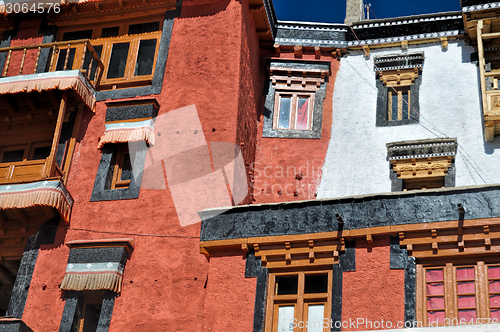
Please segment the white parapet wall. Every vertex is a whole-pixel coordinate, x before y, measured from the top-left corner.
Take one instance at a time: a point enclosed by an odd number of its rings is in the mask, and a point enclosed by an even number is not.
[[[469,61],[474,49],[460,40],[449,43],[447,50],[443,50],[440,44],[411,45],[405,53],[400,47],[387,49],[371,49],[370,59],[366,59],[363,52],[354,52],[342,58],[335,82],[333,97],[333,118],[331,139],[325,161],[317,198],[328,198],[387,192],[391,191],[390,167],[387,157],[386,143],[408,140],[430,139],[441,137],[457,138],[459,144],[455,161],[456,176],[455,186],[461,186],[500,183],[500,137],[491,143],[484,142],[483,123],[477,65]],[[424,51],[425,58],[419,95],[420,118],[418,124],[380,127],[376,127],[377,95],[376,78],[373,59],[378,56],[398,54],[405,54]]]

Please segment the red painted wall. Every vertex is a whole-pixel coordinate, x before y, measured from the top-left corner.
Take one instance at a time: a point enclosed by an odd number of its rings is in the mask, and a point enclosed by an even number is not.
[[[199,251],[199,224],[181,227],[175,211],[170,191],[141,189],[139,199],[114,201],[89,202],[101,155],[97,149],[98,139],[103,133],[106,108],[104,102],[98,102],[95,114],[86,113],[83,119],[73,159],[67,186],[75,201],[68,230],[61,227],[57,245],[41,250],[34,273],[23,320],[36,331],[57,331],[64,307],[62,295],[58,288],[63,278],[69,250],[63,242],[86,239],[134,238],[135,249],[125,268],[122,292],[115,302],[110,331],[202,331],[205,325],[220,331],[235,331],[240,324],[248,331],[253,321],[253,299],[255,295],[255,279],[244,279],[244,262],[241,256],[214,258],[211,265]],[[251,164],[254,158],[257,108],[262,89],[258,42],[246,0],[212,0],[199,4],[195,1],[184,1],[181,17],[175,20],[161,95],[154,96],[160,104],[159,115],[192,104],[196,105],[207,142],[244,142],[242,149],[246,164]],[[239,320],[229,317],[213,318],[216,314],[213,303],[221,294],[233,292],[248,298],[248,304],[242,306]],[[224,287],[216,282],[220,277],[227,281]],[[43,319],[48,309],[52,314],[50,319]],[[230,303],[237,298],[225,297]],[[163,236],[143,236],[138,233]],[[225,302],[221,297],[219,307]]]
[[[323,111],[321,139],[300,139],[270,138],[262,137],[264,114],[260,112],[257,139],[256,163],[252,165],[253,179],[253,199],[255,203],[267,203],[300,200],[315,199],[322,173],[322,169],[330,140],[332,119],[332,97],[336,74],[340,63],[330,55],[325,54],[318,60],[331,62],[331,74],[328,80],[326,96],[323,102]],[[316,60],[314,53],[305,51],[301,59],[295,58],[293,52],[282,52],[279,58],[273,57],[275,59]],[[261,109],[264,109],[264,96],[261,101]]]
[[[371,246],[364,240],[356,240],[356,271],[343,273],[342,318],[345,325],[342,330],[349,331],[358,331],[378,329],[390,329],[388,322],[392,322],[392,328],[396,328],[397,322],[404,322],[404,270],[390,270],[390,237],[375,237]],[[352,321],[357,323],[352,325]]]
[[[11,47],[20,46],[42,44],[43,36],[38,33],[40,28],[41,20],[32,20],[30,21],[25,21],[21,22],[16,36],[11,39]],[[12,52],[12,53],[7,74],[7,76],[14,76],[19,75],[19,72],[23,55],[23,50]],[[32,50],[27,50],[22,72],[25,75],[34,73],[35,64],[38,51],[34,49]],[[2,69],[1,76],[3,74],[5,67]]]

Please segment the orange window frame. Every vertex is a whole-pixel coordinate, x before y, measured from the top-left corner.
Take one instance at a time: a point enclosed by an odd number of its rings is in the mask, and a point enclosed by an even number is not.
[[[292,332],[307,332],[306,322],[308,321],[308,308],[312,305],[324,305],[323,322],[327,321],[330,322],[331,316],[332,291],[333,281],[333,270],[316,270],[298,271],[276,272],[269,273],[267,308],[266,309],[266,317],[265,332],[278,332],[279,308],[293,305],[294,309],[294,317],[296,325]],[[305,275],[327,275],[327,293],[305,293]],[[298,281],[297,294],[289,295],[277,295],[278,289],[276,282],[277,277],[283,277],[298,276]],[[323,332],[330,332],[330,323],[327,328],[323,326]],[[306,326],[301,327],[301,323]]]
[[[284,91],[279,91],[275,93],[275,101],[273,117],[273,129],[278,130],[312,130],[313,121],[313,117],[315,97],[315,93],[302,92]],[[308,120],[306,129],[298,129],[296,123],[298,111],[298,98],[309,98],[308,111]],[[288,128],[279,128],[280,115],[281,105],[281,99],[284,97],[291,97],[289,120]]]
[[[125,158],[131,158],[127,147],[122,147],[118,149],[113,170],[113,175],[111,185],[111,190],[120,189],[125,189],[129,188],[131,180],[121,180],[122,173],[122,169],[125,162]]]
[[[105,25],[101,25],[94,28],[90,42],[93,47],[102,46],[100,59],[104,66],[104,71],[98,85],[100,90],[105,90],[150,85],[154,76],[155,68],[162,34],[163,18],[156,17],[152,17],[145,20],[136,20],[125,23],[110,23]],[[136,76],[134,74],[141,40],[152,40],[156,40],[156,45],[151,74]],[[113,44],[130,43],[129,46],[124,77],[107,79]],[[159,31],[128,35],[128,29],[132,25],[148,22],[159,22]],[[69,47],[76,48],[74,59],[72,64],[68,64],[68,68],[75,69],[79,69],[82,62],[83,55],[83,44]],[[119,36],[115,37],[111,37],[101,38],[102,29],[109,27],[119,27]],[[82,27],[78,28],[65,28],[58,32],[60,41],[64,33],[86,29]],[[54,61],[50,70],[55,71],[59,58],[60,51]],[[62,49],[68,48],[66,47],[59,47]]]

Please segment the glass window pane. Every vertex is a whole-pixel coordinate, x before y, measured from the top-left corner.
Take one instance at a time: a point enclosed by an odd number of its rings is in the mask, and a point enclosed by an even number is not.
[[[132,175],[132,170],[130,157],[129,153],[125,153],[123,157],[122,168],[121,176],[120,180],[130,180]]]
[[[128,33],[129,35],[133,34],[137,34],[150,32],[159,31],[160,23],[158,22],[151,22],[147,23],[143,23],[131,25],[129,27]]]
[[[298,276],[296,275],[294,276],[277,276],[276,278],[277,290],[277,295],[286,295],[297,294],[298,284]]]
[[[498,280],[496,281],[490,281],[489,284],[489,292],[493,293],[494,292],[500,292],[500,281]]]
[[[458,296],[458,308],[469,308],[476,307],[476,305],[475,296]]]
[[[427,313],[428,317],[428,322],[431,323],[438,322],[438,324],[443,324],[445,319],[445,312],[443,311],[436,311],[432,312],[429,312]]]
[[[308,129],[308,117],[309,102],[309,98],[305,97],[299,97],[298,99],[297,110],[296,125],[296,129]]]
[[[78,31],[67,32],[63,34],[62,41],[78,40],[85,39],[91,39],[93,30],[91,28],[90,30],[86,30]]]
[[[50,155],[51,147],[52,146],[47,146],[43,147],[38,147],[34,149],[33,153],[32,160],[36,160],[45,159]]]
[[[402,110],[403,114],[402,115],[402,119],[409,119],[408,112],[409,102],[408,104],[409,99],[408,96],[408,92],[406,91],[407,92],[403,92],[402,97],[403,97],[402,104]]]
[[[495,319],[498,321],[496,322],[500,322],[500,309],[492,309],[490,310],[491,314],[491,318],[492,320]]]
[[[491,295],[490,298],[490,307],[500,307],[500,295]]]
[[[310,332],[323,332],[324,312],[324,305],[320,304],[322,305],[309,305],[308,308],[308,326],[307,331]]]
[[[457,282],[457,293],[460,294],[471,294],[475,293],[475,282],[473,281],[469,281],[471,282]]]
[[[291,97],[282,97],[284,96],[280,97],[280,106],[279,121],[278,128],[283,129],[289,129],[290,113],[291,101]]]
[[[392,91],[391,111],[392,117],[392,121],[397,121],[398,119],[398,95],[396,91]]]
[[[437,298],[432,297],[427,299],[427,308],[428,310],[433,309],[444,309],[445,307],[445,305],[444,298],[440,297],[435,297]]]
[[[83,68],[88,70],[90,63],[93,58],[90,52],[90,51],[87,50],[86,54]],[[92,61],[92,66],[90,76],[90,80],[93,80],[97,66],[96,60]],[[102,50],[102,45],[96,45],[98,46],[93,46],[93,47],[97,54],[99,58],[101,58]]]
[[[475,279],[474,268],[472,267],[470,268],[457,268],[457,280],[473,280]]]
[[[306,275],[305,278],[305,288],[304,293],[308,294],[315,293],[327,293],[328,281],[328,275],[326,274],[324,275]]]
[[[151,40],[141,40],[139,47],[134,76],[146,75],[152,75],[153,64],[155,53],[157,39],[153,39]]]
[[[57,65],[56,66],[56,71],[58,71],[63,70],[65,61],[66,59],[67,49],[59,49]],[[72,70],[73,63],[76,49],[71,47],[70,52],[68,57],[68,61],[66,66],[66,70]]]
[[[101,305],[99,304],[87,304],[85,310],[83,332],[93,332],[97,330],[97,327],[101,310]]]
[[[435,270],[427,270],[426,273],[426,278],[427,282],[441,281],[445,280],[443,278],[443,271],[442,269],[439,269]]]
[[[427,285],[427,294],[430,295],[444,295],[444,287],[443,283],[430,283],[428,284]]]
[[[466,322],[470,322],[471,320],[475,321],[476,317],[476,310],[459,310],[459,323],[462,319]]]
[[[488,267],[488,276],[490,279],[499,278],[500,278],[500,266],[496,266],[494,267]]]
[[[19,149],[21,150],[16,150],[6,151],[3,153],[2,162],[2,163],[15,162],[19,161],[23,161],[24,151],[23,149]]]
[[[107,78],[110,79],[115,78],[119,78],[124,77],[126,65],[128,54],[130,43],[116,43],[118,44],[113,44],[110,61],[109,62]]]
[[[293,331],[294,308],[294,306],[281,306],[279,307],[278,322],[278,332],[286,332]]]
[[[106,28],[103,28],[101,32],[101,38],[115,37],[118,36],[119,32],[119,27],[110,27]]]

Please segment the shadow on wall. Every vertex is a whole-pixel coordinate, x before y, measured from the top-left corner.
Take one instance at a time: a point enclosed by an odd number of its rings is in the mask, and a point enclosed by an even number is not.
[[[189,18],[203,16],[207,16],[214,15],[220,12],[225,10],[229,4],[231,0],[185,0],[182,2],[181,13],[180,18]]]
[[[500,149],[500,137],[496,137],[493,142],[484,142],[484,149],[486,154],[493,154],[495,151],[495,149]]]

